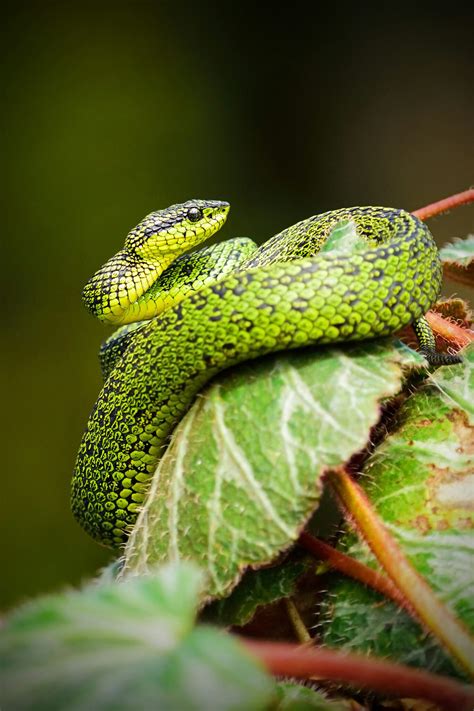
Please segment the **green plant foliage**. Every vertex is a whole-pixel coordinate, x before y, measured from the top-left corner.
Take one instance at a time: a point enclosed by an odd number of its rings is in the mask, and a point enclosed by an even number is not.
[[[456,281],[472,286],[474,285],[474,235],[469,235],[464,239],[457,239],[440,250],[440,257],[443,263],[445,274],[450,278]]]
[[[248,623],[254,615],[258,607],[272,603],[291,596],[295,591],[299,579],[310,567],[314,567],[314,560],[308,557],[296,559],[292,558],[280,565],[258,570],[250,570],[246,572],[239,583],[228,597],[212,602],[203,612],[205,620],[223,626],[242,626]]]
[[[343,464],[368,444],[371,428],[379,421],[381,401],[398,393],[410,371],[425,361],[408,348],[398,348],[391,342],[381,341],[340,348],[309,349],[261,359],[224,374],[205,391],[176,429],[171,443],[157,469],[145,507],[130,537],[125,553],[124,575],[145,573],[151,565],[169,560],[192,559],[205,569],[208,581],[207,598],[221,597],[229,593],[249,566],[256,568],[272,561],[295,541],[306,522],[318,506],[322,486],[321,477],[328,468]]]
[[[152,576],[125,582],[92,586],[80,591],[42,598],[19,609],[8,619],[0,637],[0,686],[2,690],[2,707],[16,711],[31,709],[38,711],[111,711],[164,709],[168,711],[249,710],[269,709],[275,694],[274,683],[234,638],[216,629],[194,625],[199,594],[203,584],[203,575],[192,565],[182,564],[163,567]]]
[[[474,448],[474,344],[463,352],[464,364],[440,368],[409,398],[401,409],[395,429],[377,449],[367,463],[361,483],[389,531],[399,542],[405,553],[420,573],[450,608],[463,620],[467,627],[474,630]],[[330,601],[326,603],[327,625],[325,640],[328,644],[356,651],[367,651],[380,656],[388,655],[396,660],[442,673],[458,674],[446,653],[404,611],[397,611],[388,600],[380,604],[380,596],[349,580],[335,578],[330,588]],[[350,555],[372,565],[374,561],[367,546],[349,532],[341,543]]]
[[[321,253],[330,252],[350,253],[367,247],[367,242],[359,236],[355,222],[349,220],[345,220],[336,225],[329,234],[321,250]]]
[[[352,707],[350,701],[334,701],[327,699],[320,691],[292,682],[280,682],[277,686],[277,702],[271,711],[351,711]]]
[[[440,251],[440,257],[442,262],[446,264],[455,264],[459,266],[468,267],[474,260],[474,234],[472,234],[463,239],[456,239],[452,242],[445,245]]]

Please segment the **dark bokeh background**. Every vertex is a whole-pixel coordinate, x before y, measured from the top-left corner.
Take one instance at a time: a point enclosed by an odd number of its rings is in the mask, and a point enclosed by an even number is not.
[[[2,384],[3,404],[1,490],[3,607],[65,584],[76,584],[108,559],[108,553],[89,540],[72,519],[69,509],[69,480],[82,430],[101,383],[95,353],[106,330],[87,315],[80,302],[81,287],[94,270],[120,246],[127,231],[148,211],[193,197],[230,199],[233,210],[222,236],[247,235],[261,239],[310,214],[350,204],[388,204],[412,209],[465,188],[474,182],[473,11],[443,12],[414,4],[377,12],[369,5],[330,9],[294,3],[283,9],[241,3],[222,7],[200,2],[187,5],[141,2],[74,5],[47,3],[21,4],[4,15],[2,98],[2,259],[3,263]],[[468,207],[429,223],[440,242],[472,230],[474,209]]]

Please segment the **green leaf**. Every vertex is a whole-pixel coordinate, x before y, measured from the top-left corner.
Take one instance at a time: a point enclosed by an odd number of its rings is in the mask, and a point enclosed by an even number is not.
[[[441,261],[445,264],[455,264],[459,266],[468,267],[474,260],[474,234],[466,236],[464,239],[456,239],[451,243],[444,246],[439,252]]]
[[[473,286],[474,284],[474,235],[469,235],[464,239],[457,239],[440,250],[440,257],[444,267],[444,271],[446,275],[454,280]]]
[[[440,368],[431,375],[431,381],[436,387],[436,396],[441,398],[444,405],[466,416],[471,426],[474,426],[474,344],[472,344],[460,353],[463,357],[464,361],[461,366],[455,366]],[[454,461],[456,462],[458,458],[455,456]]]
[[[353,253],[367,248],[367,242],[358,235],[356,222],[350,221],[342,221],[333,227],[321,249],[321,252]]]
[[[247,571],[237,586],[227,598],[215,601],[206,607],[203,613],[203,620],[222,626],[242,626],[248,623],[254,615],[258,607],[269,604],[290,596],[295,592],[298,580],[310,567],[314,567],[314,560],[306,557],[297,559],[292,558],[280,565],[265,569]]]
[[[358,232],[357,224],[351,220],[343,220],[335,225],[331,230],[321,248],[321,253],[326,252],[351,253],[353,254],[359,251],[367,249],[368,245],[373,247],[377,246],[376,240],[368,240],[365,236],[361,236]]]
[[[416,568],[444,601],[464,622],[467,627],[474,630],[474,434],[474,344],[463,352],[464,364],[439,368],[421,388],[407,400],[400,412],[396,429],[375,452],[368,462],[361,483],[385,524]],[[334,577],[334,582],[330,587],[331,602],[327,606],[328,624],[325,640],[330,645],[343,647],[352,651],[368,651],[376,655],[388,655],[399,661],[447,674],[461,675],[435,640],[424,632],[405,612],[398,610],[388,601],[378,605],[379,596],[352,581]],[[348,554],[374,567],[374,560],[367,546],[348,533],[342,543]]]
[[[87,585],[91,585],[91,586],[108,584],[116,581],[122,568],[123,562],[121,558],[117,558],[111,562],[106,566],[99,570],[95,578],[85,584]]]
[[[153,577],[131,580],[124,583],[90,587],[84,590],[41,599],[21,608],[8,619],[0,637],[0,683],[4,709],[46,711],[112,711],[152,709],[207,711],[211,708],[217,710],[266,709],[274,695],[274,684],[235,639],[218,630],[203,626],[194,627],[198,595],[203,583],[203,575],[191,565],[162,567]]]
[[[276,705],[272,707],[272,711],[350,711],[352,707],[350,701],[339,701],[327,699],[321,691],[306,687],[294,682],[280,682],[277,686],[277,701]]]
[[[154,564],[169,560],[190,559],[199,563],[207,572],[207,598],[221,597],[229,593],[248,566],[257,568],[272,561],[293,543],[318,505],[322,487],[322,476],[328,468],[343,464],[367,444],[371,429],[380,417],[380,401],[399,393],[407,372],[423,362],[422,358],[408,348],[397,348],[391,342],[381,341],[348,347],[309,349],[261,359],[226,373],[202,394],[176,429],[170,445],[156,470],[147,502],[127,543],[123,574],[143,574]]]

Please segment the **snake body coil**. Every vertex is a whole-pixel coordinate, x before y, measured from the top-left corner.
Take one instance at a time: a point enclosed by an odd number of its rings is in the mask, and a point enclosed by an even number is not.
[[[120,323],[152,317],[125,339],[125,344],[106,369],[108,376],[93,410],[79,450],[72,485],[72,510],[84,529],[103,544],[114,547],[124,542],[141,506],[161,452],[171,432],[204,384],[223,368],[272,352],[317,344],[359,340],[388,335],[413,322],[425,353],[435,360],[433,337],[423,317],[440,293],[441,269],[436,246],[424,223],[403,210],[377,207],[359,207],[332,211],[309,218],[281,232],[258,249],[250,249],[235,271],[200,276],[171,299],[171,306],[163,294],[158,287],[160,274],[173,269],[173,263],[190,276],[198,252],[176,261],[178,254],[218,230],[225,220],[229,207],[227,203],[195,200],[149,215],[128,237],[125,247],[86,284],[84,298],[91,311],[107,322]],[[350,253],[344,248],[324,251],[334,228],[347,221],[356,225],[359,243]]]

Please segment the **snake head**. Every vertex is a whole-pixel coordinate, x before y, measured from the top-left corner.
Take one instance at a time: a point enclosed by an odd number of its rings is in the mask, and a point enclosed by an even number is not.
[[[229,203],[223,201],[195,199],[150,213],[127,235],[124,247],[106,262],[85,285],[83,292],[83,301],[89,312],[104,322],[115,324],[128,323],[137,319],[136,314],[132,313],[134,303],[144,294],[175,259],[212,235],[220,229],[225,221],[230,208]]]
[[[229,203],[223,201],[194,199],[180,204],[173,205],[165,209],[153,212],[146,216],[128,235],[124,244],[125,249],[144,259],[152,262],[156,261],[169,263],[182,253],[189,250],[212,235],[221,228],[225,221],[230,208]]]

